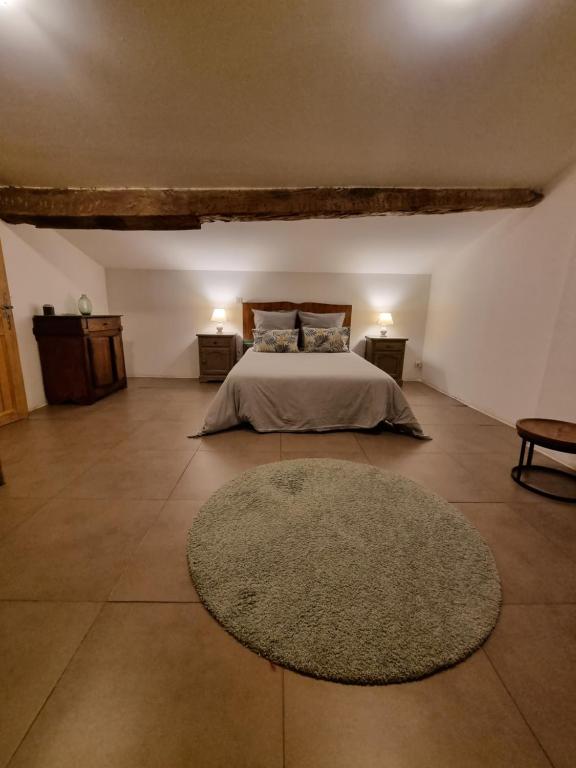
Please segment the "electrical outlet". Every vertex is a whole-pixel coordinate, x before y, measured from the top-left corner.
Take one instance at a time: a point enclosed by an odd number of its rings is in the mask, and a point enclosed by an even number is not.
[[[422,361],[419,360],[415,362],[415,367],[419,369],[422,369],[423,366]]]

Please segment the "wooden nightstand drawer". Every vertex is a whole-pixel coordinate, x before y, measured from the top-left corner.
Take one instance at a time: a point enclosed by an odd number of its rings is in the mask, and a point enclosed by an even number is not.
[[[402,352],[404,348],[405,344],[405,340],[375,339],[373,343],[374,348],[378,351],[390,350]]]
[[[222,337],[214,336],[212,337],[199,337],[199,343],[200,347],[217,347],[230,348],[230,341],[228,337],[220,338]]]

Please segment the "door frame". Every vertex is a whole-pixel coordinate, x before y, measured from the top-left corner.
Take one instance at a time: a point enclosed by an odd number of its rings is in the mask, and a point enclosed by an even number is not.
[[[16,416],[7,423],[11,423],[26,418],[29,414],[17,337],[12,309],[5,310],[1,309],[4,304],[11,306],[10,292],[1,241],[0,244],[0,312],[4,312],[4,317],[10,323],[11,331],[7,335],[7,362]],[[1,287],[3,283],[6,287],[6,293],[2,292]]]

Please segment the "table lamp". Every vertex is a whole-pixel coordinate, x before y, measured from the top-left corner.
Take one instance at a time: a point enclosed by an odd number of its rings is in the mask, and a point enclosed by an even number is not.
[[[392,314],[388,312],[383,312],[379,314],[378,323],[381,327],[380,334],[382,336],[387,336],[387,327],[393,326],[393,321]]]
[[[223,331],[223,324],[226,320],[226,313],[225,309],[221,308],[214,308],[212,314],[211,321],[218,323],[217,327],[217,333],[221,334]]]

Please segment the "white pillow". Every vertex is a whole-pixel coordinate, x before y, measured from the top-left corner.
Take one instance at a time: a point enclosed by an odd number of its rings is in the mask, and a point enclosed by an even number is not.
[[[298,313],[301,327],[328,328],[342,327],[345,319],[345,313],[317,313],[298,311]]]
[[[268,330],[290,330],[296,327],[297,310],[281,311],[270,311],[253,309],[254,325],[255,329]]]

